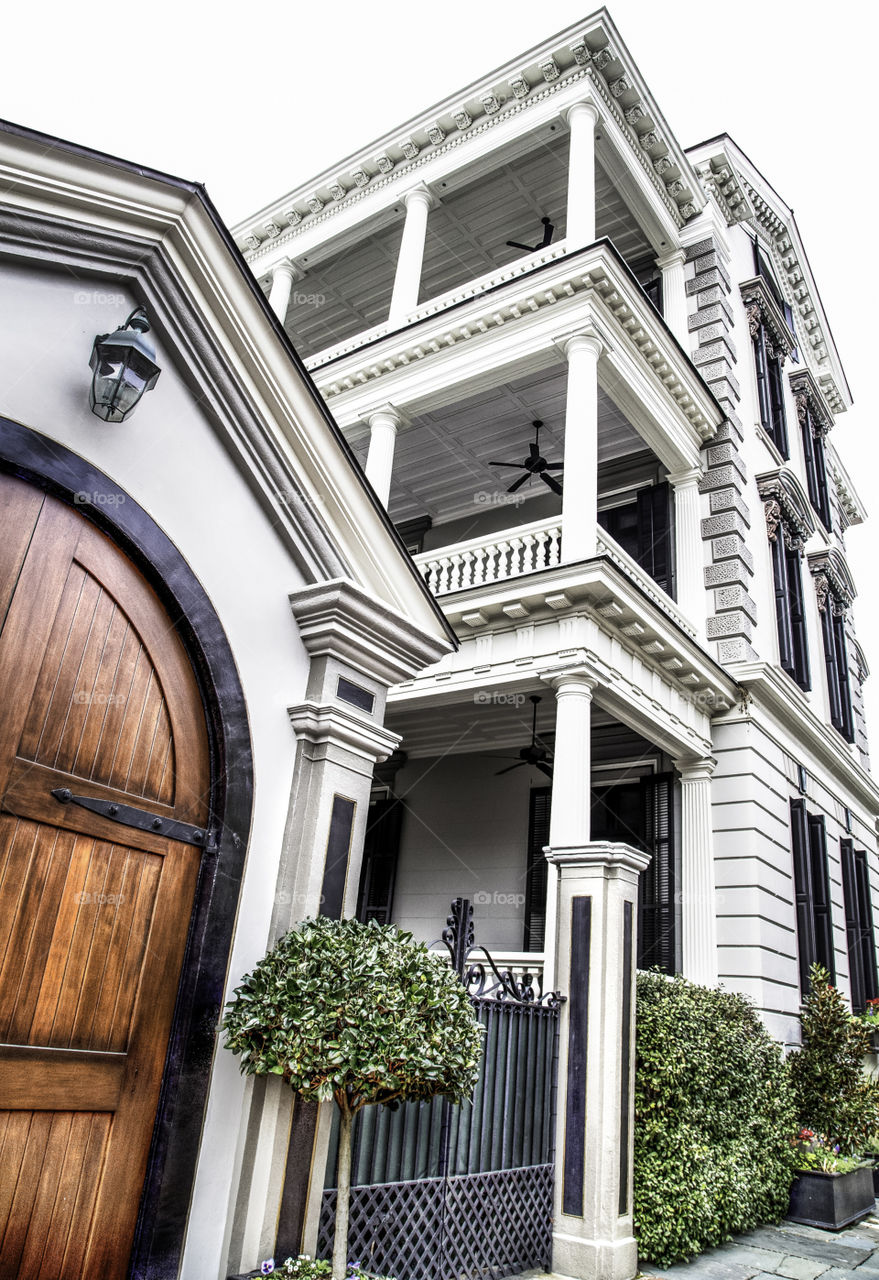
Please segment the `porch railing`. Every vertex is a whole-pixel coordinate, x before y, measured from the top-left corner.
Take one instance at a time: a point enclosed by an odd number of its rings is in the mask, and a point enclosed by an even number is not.
[[[417,555],[415,561],[433,594],[441,595],[503,580],[558,565],[561,558],[561,523],[557,517],[532,523]]]

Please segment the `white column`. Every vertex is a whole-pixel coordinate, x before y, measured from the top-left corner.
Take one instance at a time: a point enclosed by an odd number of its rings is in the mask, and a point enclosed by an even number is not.
[[[662,273],[662,305],[664,319],[674,335],[683,348],[689,355],[688,311],[686,298],[684,269],[685,257],[683,250],[675,250],[655,260]]]
[[[569,564],[596,555],[597,513],[598,420],[598,359],[602,349],[601,339],[593,332],[582,332],[567,338],[562,344],[568,363],[564,453],[561,562]]]
[[[556,699],[556,714],[551,813],[549,839],[552,850],[582,847],[589,841],[591,816],[591,708],[593,692],[597,680],[592,674],[581,669],[546,677],[554,688]],[[556,981],[555,948],[557,897],[557,871],[555,863],[549,862],[545,924],[543,991],[552,990]]]
[[[569,108],[565,116],[570,129],[566,231],[566,239],[569,251],[594,242],[596,235],[595,154],[595,127],[599,118],[598,109],[592,101],[581,101]]]
[[[385,508],[387,508],[389,499],[397,431],[402,424],[402,415],[390,405],[386,405],[370,413],[366,419],[370,427],[370,444],[365,469],[365,473]]]
[[[714,987],[718,980],[715,883],[711,802],[711,779],[716,763],[712,758],[676,761],[681,781],[681,883],[680,887],[682,962],[683,975],[694,982]]]
[[[281,323],[285,323],[293,286],[296,281],[302,278],[303,272],[289,260],[285,259],[276,264],[272,271],[272,280],[269,298],[269,305]]]
[[[706,622],[706,610],[703,545],[701,533],[701,496],[698,487],[703,474],[698,467],[668,475],[674,498],[674,532],[676,593],[677,601],[688,620],[695,626],[699,635],[704,637]]]
[[[558,925],[555,954],[558,985],[567,998],[560,1011],[553,1236],[553,1272],[582,1280],[630,1280],[637,1272],[637,1248],[633,1230],[632,1181],[634,1114],[634,986],[637,949],[637,902],[639,877],[649,863],[649,856],[625,844],[594,842],[572,850],[550,851],[550,865],[557,867]]]
[[[398,258],[388,322],[396,322],[417,306],[420,287],[422,265],[426,240],[428,214],[436,199],[426,185],[420,184],[407,192],[403,199],[406,209],[406,214]]]

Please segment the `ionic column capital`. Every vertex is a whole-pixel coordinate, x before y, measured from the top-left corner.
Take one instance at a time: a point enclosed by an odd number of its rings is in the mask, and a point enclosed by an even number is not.
[[[676,248],[655,259],[656,266],[663,272],[672,268],[679,267],[683,267],[686,261],[686,256],[683,249]]]
[[[581,663],[568,668],[558,669],[540,673],[540,678],[551,686],[555,692],[557,697],[569,694],[578,694],[587,700],[591,700],[595,688],[599,682],[599,675],[591,666]]]
[[[667,474],[667,482],[676,490],[698,486],[703,477],[703,470],[698,466]]]
[[[687,758],[674,761],[674,765],[680,776],[682,783],[687,783],[703,781],[710,781],[716,769],[717,761],[711,757]]]
[[[582,352],[587,353],[597,360],[604,351],[608,349],[608,344],[596,328],[590,326],[569,334],[562,335],[554,339],[554,343],[562,352],[569,363],[574,356]]]
[[[425,183],[420,182],[405,192],[402,197],[402,202],[408,210],[414,206],[423,206],[426,210],[430,210],[438,206],[439,200],[433,191]]]
[[[402,411],[390,403],[385,403],[369,411],[364,415],[363,420],[370,428],[376,426],[388,428],[393,427],[396,431],[409,424],[409,419]]]
[[[574,120],[580,120],[585,127],[587,119],[591,122],[593,129],[599,121],[600,115],[598,107],[592,98],[586,98],[573,104],[563,112],[563,116],[569,127],[574,127]]]

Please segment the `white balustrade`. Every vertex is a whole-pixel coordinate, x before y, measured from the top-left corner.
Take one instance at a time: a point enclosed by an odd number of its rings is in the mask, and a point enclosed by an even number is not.
[[[446,594],[511,578],[560,564],[561,526],[558,519],[537,522],[417,555],[415,561],[434,595]]]

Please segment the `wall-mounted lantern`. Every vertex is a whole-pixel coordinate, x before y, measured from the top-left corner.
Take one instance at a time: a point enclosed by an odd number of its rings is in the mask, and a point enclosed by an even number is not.
[[[155,349],[145,336],[150,331],[150,324],[143,307],[137,307],[122,326],[110,334],[96,336],[91,355],[90,364],[93,374],[89,401],[92,412],[105,421],[117,423],[123,421],[134,409],[145,392],[153,389],[161,371],[155,360]]]

